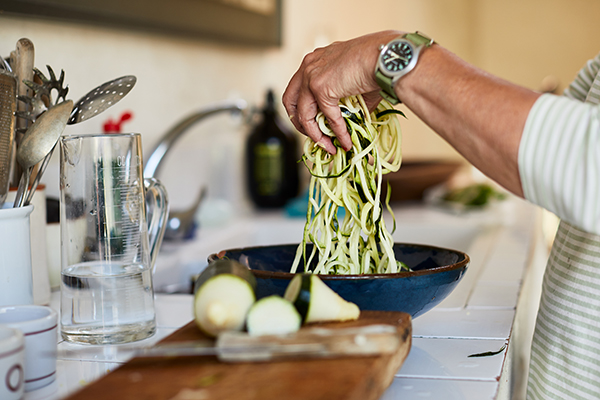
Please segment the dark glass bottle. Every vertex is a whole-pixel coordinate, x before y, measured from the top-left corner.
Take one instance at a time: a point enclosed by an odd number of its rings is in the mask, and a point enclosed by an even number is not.
[[[248,137],[246,146],[247,180],[250,197],[254,204],[260,208],[277,208],[282,207],[292,198],[297,196],[299,188],[298,147],[297,138],[282,122],[276,110],[273,90],[268,90],[266,101],[260,122],[254,127]]]

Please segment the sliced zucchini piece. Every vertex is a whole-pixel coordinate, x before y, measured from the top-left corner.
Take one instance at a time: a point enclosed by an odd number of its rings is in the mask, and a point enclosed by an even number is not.
[[[296,308],[302,317],[305,323],[324,321],[339,321],[354,320],[359,317],[360,311],[356,304],[346,301],[328,286],[317,276],[313,274],[305,273],[293,277],[284,294],[284,298],[293,303]]]
[[[216,336],[223,331],[240,331],[244,329],[247,313],[256,300],[255,292],[256,282],[254,277],[246,267],[236,261],[228,260],[217,260],[209,265],[196,281],[194,303],[194,316],[197,326],[205,333],[210,336]]]
[[[272,295],[258,300],[251,308],[248,313],[246,325],[249,334],[253,336],[286,334],[295,332],[300,329],[302,322],[302,318],[291,302],[277,295]]]
[[[252,287],[254,291],[256,288],[256,279],[249,268],[240,263],[240,262],[228,259],[219,259],[210,263],[197,277],[194,284],[194,294],[198,289],[198,288],[204,284],[207,280],[216,275],[227,273],[235,275],[247,281]]]

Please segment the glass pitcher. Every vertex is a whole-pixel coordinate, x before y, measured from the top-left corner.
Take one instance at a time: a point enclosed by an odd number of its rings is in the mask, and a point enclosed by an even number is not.
[[[93,344],[114,344],[141,340],[154,334],[156,327],[152,278],[155,260],[163,237],[168,210],[168,201],[165,189],[156,179],[143,179],[141,135],[127,134],[72,135],[61,137],[60,178],[61,204],[60,208],[61,242],[61,335],[65,340]],[[151,216],[147,221],[147,207]]]

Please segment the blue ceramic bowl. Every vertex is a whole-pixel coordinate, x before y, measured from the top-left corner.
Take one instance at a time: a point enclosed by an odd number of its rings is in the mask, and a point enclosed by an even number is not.
[[[390,274],[348,275],[319,275],[319,277],[343,298],[358,305],[361,310],[401,311],[408,313],[414,318],[426,312],[442,301],[457,285],[466,271],[470,260],[468,255],[459,251],[423,245],[396,243],[393,248],[397,259],[405,263],[414,271]],[[209,256],[208,261],[213,261],[219,258],[226,258],[238,261],[252,270],[257,280],[256,294],[258,298],[274,294],[283,295],[293,275],[289,271],[296,253],[297,245],[264,246],[225,250]]]

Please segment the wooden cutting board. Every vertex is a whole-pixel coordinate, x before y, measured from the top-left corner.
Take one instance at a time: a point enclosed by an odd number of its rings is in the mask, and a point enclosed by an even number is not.
[[[378,356],[325,359],[292,359],[274,362],[235,363],[222,363],[214,356],[167,358],[135,358],[71,396],[69,400],[120,399],[220,400],[365,400],[377,400],[392,382],[394,375],[403,363],[410,349],[412,332],[410,315],[397,312],[362,311],[359,320],[340,323],[323,323],[318,326],[333,328],[342,328],[381,324],[395,325],[404,341],[395,353]],[[192,322],[165,338],[161,343],[173,343],[192,340],[203,340],[207,339]]]

